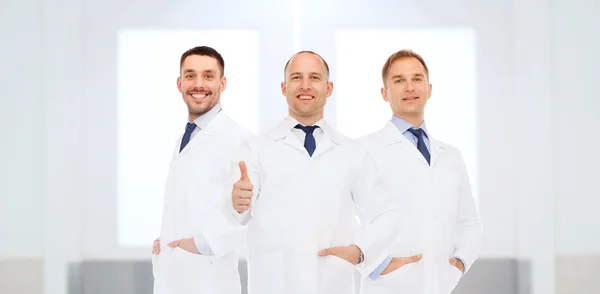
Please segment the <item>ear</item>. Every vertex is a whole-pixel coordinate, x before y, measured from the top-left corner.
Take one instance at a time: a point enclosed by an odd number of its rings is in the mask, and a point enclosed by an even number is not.
[[[381,94],[384,101],[389,103],[389,100],[387,94],[387,89],[384,87],[382,87],[381,90]]]
[[[225,76],[224,75],[221,79],[220,92],[221,94],[225,90],[227,85],[227,81]]]
[[[428,88],[429,87],[428,95],[427,99],[429,100],[430,97],[432,93],[432,84],[429,84]]]
[[[334,87],[334,86],[333,82],[329,81],[327,85],[327,97],[328,97],[332,94]]]
[[[177,79],[177,87],[179,91],[179,92],[183,94],[183,92],[181,86],[181,78],[180,75]]]
[[[285,81],[283,82],[281,82],[281,89],[283,96],[286,96],[286,92],[287,88]]]

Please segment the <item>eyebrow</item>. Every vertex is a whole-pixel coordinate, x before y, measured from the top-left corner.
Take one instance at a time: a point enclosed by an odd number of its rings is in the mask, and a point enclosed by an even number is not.
[[[293,72],[292,74],[291,72],[289,76],[297,75],[301,75],[303,73],[299,72]],[[322,76],[322,74],[317,72],[310,72],[309,75],[317,75]]]
[[[390,78],[393,79],[400,78],[404,78],[404,75],[400,74],[401,75],[394,75]],[[424,74],[420,73],[415,73],[417,74],[413,74],[412,76],[417,77],[424,77]]]
[[[211,69],[207,69],[209,70],[204,70],[203,73],[214,73],[212,74],[216,73],[216,71]],[[187,69],[183,72],[186,73],[195,73],[195,70],[191,69]]]

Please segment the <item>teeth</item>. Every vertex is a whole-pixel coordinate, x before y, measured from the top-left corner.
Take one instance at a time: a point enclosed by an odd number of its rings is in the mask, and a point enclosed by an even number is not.
[[[191,96],[197,99],[205,98],[207,95],[205,94],[192,94]]]
[[[312,96],[306,95],[302,95],[298,97],[303,100],[308,100],[312,99]]]

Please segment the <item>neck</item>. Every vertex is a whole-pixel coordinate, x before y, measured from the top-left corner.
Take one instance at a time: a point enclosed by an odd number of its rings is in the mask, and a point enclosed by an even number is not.
[[[193,113],[189,113],[188,118],[189,122],[193,122],[201,116],[201,114]]]
[[[315,124],[318,121],[323,118],[323,114],[322,112],[311,116],[303,117],[305,116],[300,116],[292,112],[289,112],[289,115],[295,119],[300,123],[305,126],[311,126]]]
[[[200,113],[193,113],[189,112],[188,114],[188,118],[190,122],[194,122],[195,120],[211,111],[216,107],[217,107],[218,103],[212,107],[204,112]]]
[[[403,119],[412,125],[416,128],[417,128],[423,123],[424,119],[424,115],[421,113],[417,114],[394,114],[398,117]]]

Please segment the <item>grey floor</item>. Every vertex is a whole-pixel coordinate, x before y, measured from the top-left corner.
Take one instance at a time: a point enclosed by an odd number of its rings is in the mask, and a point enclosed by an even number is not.
[[[71,264],[68,269],[68,294],[151,294],[153,281],[150,262],[128,261],[83,261],[85,262]],[[461,281],[454,294],[531,294],[530,283],[531,271],[529,262],[513,259],[479,259]],[[556,279],[548,282],[556,284],[556,294],[600,294],[600,255],[596,254],[572,255],[558,257],[556,261]],[[0,294],[38,294],[43,293],[43,260],[37,259],[0,259]],[[241,261],[240,266],[242,281],[246,280],[245,262]]]
[[[152,294],[152,275],[150,262],[139,262],[89,261],[78,265],[72,265],[69,270],[70,274],[69,294]],[[460,294],[530,294],[529,287],[524,281],[529,281],[529,269],[528,264],[514,260],[480,260],[476,262],[453,293]],[[246,281],[246,265],[244,261],[240,261],[240,272],[242,281]],[[246,286],[244,282],[244,294]]]

